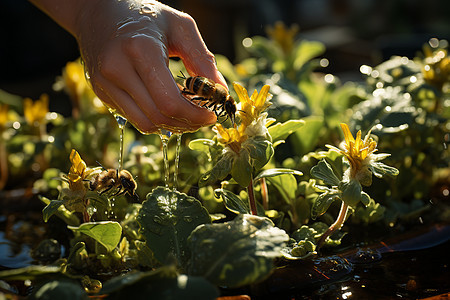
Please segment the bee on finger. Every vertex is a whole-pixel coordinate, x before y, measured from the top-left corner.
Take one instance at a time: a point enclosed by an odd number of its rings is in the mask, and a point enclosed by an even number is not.
[[[185,80],[182,94],[187,95],[193,95],[190,101],[197,101],[200,105],[213,111],[217,117],[225,116],[231,120],[234,126],[235,121],[236,105],[234,100],[223,86],[207,78],[199,76],[191,77],[186,78],[182,72],[180,78]]]
[[[139,198],[137,194],[136,195],[137,184],[135,180],[130,172],[126,170],[112,169],[107,169],[103,168],[103,171],[91,179],[89,183],[89,190],[96,191],[100,194],[109,193],[110,191],[112,196],[117,196],[122,194],[127,193],[134,198],[138,200]]]

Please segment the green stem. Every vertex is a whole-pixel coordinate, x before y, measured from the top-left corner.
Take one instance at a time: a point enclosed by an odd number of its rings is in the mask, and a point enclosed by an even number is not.
[[[320,238],[317,243],[317,247],[318,249],[322,246],[326,239],[328,237],[337,230],[341,228],[346,218],[348,210],[348,204],[347,204],[343,201],[342,200],[340,211],[337,219],[327,230]]]
[[[255,202],[253,183],[254,185],[253,179],[253,175],[251,175],[251,179],[249,184],[247,188],[248,195],[249,199],[249,204],[252,215],[257,215],[256,200]]]

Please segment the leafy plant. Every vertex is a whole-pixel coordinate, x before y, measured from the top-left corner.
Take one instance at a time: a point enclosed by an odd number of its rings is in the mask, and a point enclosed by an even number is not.
[[[289,264],[291,260],[307,260],[322,254],[321,247],[352,243],[354,227],[387,224],[403,221],[428,208],[423,201],[449,177],[448,154],[445,150],[448,125],[449,61],[446,42],[431,40],[421,56],[411,59],[396,56],[376,67],[362,66],[361,70],[368,78],[365,84],[349,83],[342,85],[337,77],[316,71],[328,61],[320,57],[326,51],[322,43],[296,39],[297,27],[288,28],[280,23],[268,29],[268,37],[250,37],[244,43],[248,56],[234,65],[224,57],[217,56],[218,66],[227,79],[235,82],[230,90],[238,104],[236,124],[225,123],[183,135],[174,151],[168,139],[163,146],[159,135],[142,135],[136,130],[125,128],[103,107],[86,82],[80,61],[68,63],[56,85],[70,95],[74,109],[71,116],[65,117],[49,111],[46,96],[14,106],[13,95],[0,95],[0,188],[14,188],[25,173],[32,173],[28,186],[33,185],[45,206],[42,211],[44,221],[51,224],[64,222],[65,241],[45,240],[33,250],[33,257],[44,265],[0,272],[2,280],[33,280],[33,298],[59,297],[72,298],[104,297],[110,299],[154,297],[216,299],[220,294],[218,287],[243,287],[265,280],[277,266]],[[137,187],[140,203],[113,185],[98,191],[91,185],[104,170],[97,162],[129,171]],[[171,190],[165,172],[178,174],[178,186]],[[172,72],[177,75],[183,68],[180,62],[171,61]],[[386,175],[397,176],[396,180],[378,180]],[[393,155],[377,153],[378,149]],[[385,159],[392,167],[380,162]]]

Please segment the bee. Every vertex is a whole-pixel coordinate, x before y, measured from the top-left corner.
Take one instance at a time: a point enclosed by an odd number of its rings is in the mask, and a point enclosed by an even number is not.
[[[191,77],[186,78],[182,72],[180,78],[185,80],[182,94],[187,95],[196,95],[190,99],[193,101],[199,101],[200,106],[210,109],[215,112],[217,117],[225,116],[231,120],[234,125],[235,119],[236,105],[234,100],[223,86],[207,78],[199,76]]]
[[[113,196],[117,196],[122,194],[127,193],[136,199],[140,199],[136,193],[137,184],[135,180],[130,172],[126,170],[112,169],[106,169],[102,167],[103,171],[92,178],[89,182],[89,189],[93,191],[97,191],[100,195],[106,193],[110,191],[114,191]]]

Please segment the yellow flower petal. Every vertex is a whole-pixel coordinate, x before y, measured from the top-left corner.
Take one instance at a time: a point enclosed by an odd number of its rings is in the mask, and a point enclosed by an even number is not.
[[[74,149],[72,149],[69,159],[72,164],[68,174],[69,182],[70,184],[70,182],[74,183],[85,179],[85,176],[86,164],[81,158],[77,151]]]
[[[46,115],[49,111],[49,99],[47,94],[42,94],[39,99],[33,102],[31,98],[25,98],[23,107],[24,109],[24,115],[27,122],[31,125],[37,125],[34,123],[44,123]]]
[[[265,103],[268,96],[268,94],[270,87],[269,85],[264,85],[261,89],[255,100],[255,107],[262,107],[266,104]]]
[[[237,94],[240,102],[241,108],[238,113],[241,120],[241,123],[245,126],[249,126],[254,120],[258,119],[259,115],[269,106],[272,104],[267,100],[269,96],[269,85],[263,86],[259,93],[255,89],[250,98],[247,93],[247,90],[240,85],[235,82],[234,87]]]
[[[239,84],[237,83],[233,83],[233,86],[238,96],[240,102],[242,103],[246,103],[250,102],[250,100],[247,93],[247,90]]]

